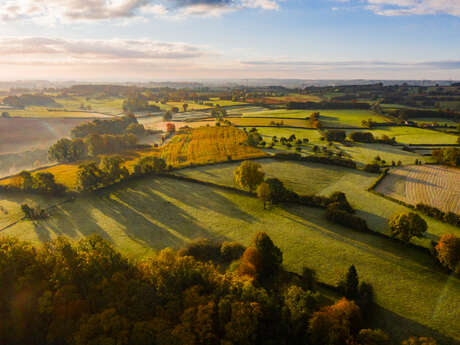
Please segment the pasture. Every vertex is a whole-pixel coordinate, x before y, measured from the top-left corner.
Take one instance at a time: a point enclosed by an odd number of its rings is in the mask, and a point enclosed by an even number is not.
[[[301,194],[310,194],[329,195],[336,191],[345,192],[353,207],[358,210],[358,214],[366,220],[371,228],[377,231],[388,234],[387,222],[390,217],[401,212],[408,211],[406,207],[394,202],[383,198],[366,190],[375,181],[377,175],[351,169],[330,165],[311,163],[287,161],[279,161],[272,159],[257,160],[262,166],[262,170],[266,173],[266,177],[276,177],[285,183],[287,187]],[[233,171],[240,163],[224,164],[183,169],[173,173],[228,186],[234,186],[233,179]],[[425,216],[423,216],[429,227],[429,238],[437,239],[445,233],[456,233],[460,235],[460,229]],[[429,241],[423,240],[413,240],[423,245],[427,245]]]
[[[362,121],[365,120],[371,119],[376,122],[387,122],[389,121],[385,116],[379,115],[369,110],[329,110],[325,109],[305,110],[293,110],[280,109],[276,110],[265,110],[257,112],[252,111],[248,112],[243,112],[243,117],[256,117],[269,118],[273,117],[281,119],[282,118],[296,118],[305,119],[309,118],[312,113],[316,112],[320,112],[320,120],[322,127],[344,128],[351,127],[362,128]]]
[[[440,166],[424,165],[426,166],[411,166],[399,167],[392,170],[377,187],[376,191],[393,198],[411,204],[423,203],[432,206],[436,207],[446,212],[452,212],[460,214],[460,170],[455,168]]]
[[[263,126],[274,126],[279,123],[280,127],[287,126],[311,128],[310,120],[300,119],[284,119],[286,120],[281,119],[259,118],[254,118],[243,117],[239,118],[227,118],[233,125],[240,126],[252,127]]]
[[[78,111],[83,104],[86,107],[90,106],[92,111],[109,114],[115,115],[119,115],[123,112],[122,105],[125,98],[117,97],[89,97],[71,96],[66,97],[57,97],[55,102],[61,103],[64,109],[74,110]]]
[[[365,164],[371,163],[378,156],[389,164],[393,161],[396,163],[400,160],[402,164],[413,164],[416,159],[423,161],[427,161],[427,157],[422,156],[420,153],[415,153],[404,151],[400,147],[396,146],[378,144],[354,143],[353,146],[347,146],[335,141],[333,151],[339,149],[344,152],[345,156],[350,158],[360,163]],[[267,144],[271,144],[273,136],[277,136],[278,139],[282,137],[288,138],[293,134],[300,140],[305,138],[309,140],[309,144],[302,147],[303,152],[312,152],[313,145],[326,146],[327,142],[321,140],[322,134],[320,130],[302,129],[295,129],[279,127],[280,128],[272,127],[268,128],[262,127],[256,127],[258,132],[262,135]],[[277,150],[295,152],[295,147],[289,149],[278,142],[273,148]],[[253,127],[246,127],[246,130],[249,130]]]
[[[257,231],[265,231],[284,252],[284,267],[300,273],[304,266],[315,269],[320,280],[334,285],[351,264],[355,264],[362,279],[371,283],[375,290],[377,303],[381,306],[375,325],[388,327],[397,338],[401,339],[413,334],[429,335],[441,332],[453,338],[460,339],[457,330],[460,326],[460,280],[438,271],[428,256],[410,248],[369,234],[359,233],[327,222],[321,210],[297,206],[275,207],[268,211],[264,210],[259,200],[237,193],[168,178],[146,178],[103,191],[63,204],[52,211],[52,218],[40,221],[23,221],[2,232],[4,236],[20,234],[22,239],[38,243],[63,235],[75,240],[96,232],[108,240],[124,253],[133,258],[142,258],[166,247],[179,247],[190,240],[202,237],[224,240],[235,240],[247,245]],[[8,203],[11,210],[13,204],[20,202],[2,194],[1,205]],[[333,185],[344,178],[336,176]]]
[[[391,126],[387,127],[378,127],[378,129],[372,129],[371,131],[375,136],[379,137],[383,135],[387,135],[389,137],[395,137],[398,143],[409,144],[416,144],[420,145],[425,144],[455,144],[458,137],[455,135],[433,130],[414,127],[396,126]]]

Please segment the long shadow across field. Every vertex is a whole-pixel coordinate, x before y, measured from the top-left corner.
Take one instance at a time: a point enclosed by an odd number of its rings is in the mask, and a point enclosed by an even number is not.
[[[200,220],[187,212],[176,204],[182,203],[187,206],[198,209],[211,211],[249,223],[256,221],[254,217],[240,209],[237,205],[214,189],[177,180],[172,183],[162,183],[162,180],[150,180],[148,184],[143,181],[140,188],[136,181],[130,182],[122,187],[112,188],[61,206],[53,212],[52,216],[48,221],[33,222],[38,238],[42,241],[50,240],[53,236],[64,235],[75,238],[96,233],[110,241],[114,241],[113,234],[110,230],[112,221],[121,232],[120,235],[127,236],[133,241],[157,250],[167,247],[181,247],[186,240],[197,238],[216,238],[216,234],[210,232],[199,224]]]
[[[431,328],[409,319],[375,304],[373,318],[371,323],[373,328],[386,329],[392,329],[392,338],[398,342],[398,343],[415,335],[422,337],[431,337],[437,340],[439,345],[460,345],[460,341],[447,336]]]
[[[342,241],[358,249],[380,257],[384,257],[387,260],[398,266],[436,276],[437,278],[446,280],[453,279],[460,284],[460,279],[454,278],[450,278],[446,274],[439,272],[439,268],[434,265],[433,259],[426,254],[418,250],[392,240],[381,237],[371,233],[363,233],[336,225],[324,229],[324,224],[320,220],[313,217],[307,217],[309,208],[301,207],[284,207],[286,211],[294,216],[291,220],[310,228],[312,230],[320,232],[324,235],[338,241]],[[302,223],[294,218],[305,218],[308,222]]]

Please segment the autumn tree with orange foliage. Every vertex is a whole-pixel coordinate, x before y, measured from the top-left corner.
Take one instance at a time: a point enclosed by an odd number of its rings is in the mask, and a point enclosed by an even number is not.
[[[458,237],[453,234],[444,234],[441,238],[438,244],[435,248],[437,256],[437,258],[441,264],[460,275],[460,237]]]
[[[331,306],[327,306],[314,313],[309,322],[309,332],[314,344],[335,345],[339,345],[346,344],[347,340],[348,340],[358,333],[361,323],[361,315],[359,307],[352,301],[343,298]]]

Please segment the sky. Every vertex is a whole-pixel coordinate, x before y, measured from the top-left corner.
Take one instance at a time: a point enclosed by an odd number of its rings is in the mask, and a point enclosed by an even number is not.
[[[460,80],[460,0],[120,0],[0,0],[0,80],[44,79],[49,80],[136,81],[276,78],[315,79],[409,79]]]

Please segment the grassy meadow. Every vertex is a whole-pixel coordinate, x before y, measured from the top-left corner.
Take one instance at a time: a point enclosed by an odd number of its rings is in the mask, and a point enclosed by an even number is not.
[[[387,118],[381,115],[376,114],[369,110],[327,110],[323,109],[307,110],[293,110],[279,109],[277,110],[267,110],[255,112],[243,112],[243,117],[264,117],[268,118],[272,117],[287,118],[300,118],[304,119],[308,118],[313,112],[320,112],[320,121],[323,127],[335,127],[339,128],[348,127],[353,127],[362,128],[362,121],[370,119],[377,122],[388,122]]]
[[[398,143],[409,144],[456,144],[458,136],[438,131],[413,127],[407,127],[397,126],[393,126],[370,130],[374,135],[379,137],[383,135],[386,135],[390,137],[395,137]]]
[[[112,242],[124,253],[133,258],[140,258],[153,253],[165,247],[179,247],[192,239],[203,237],[224,240],[237,240],[247,245],[257,231],[264,230],[284,252],[284,264],[287,269],[300,272],[303,266],[314,268],[320,280],[333,284],[337,281],[351,264],[355,264],[362,279],[371,282],[376,292],[376,301],[381,307],[378,322],[389,328],[396,337],[403,338],[415,333],[428,335],[440,332],[459,339],[459,335],[455,330],[460,327],[460,281],[438,271],[429,257],[415,250],[369,234],[359,233],[327,222],[321,210],[296,206],[274,207],[269,211],[264,211],[259,200],[233,192],[167,178],[149,178],[135,181],[63,204],[52,211],[52,217],[42,221],[22,221],[2,232],[4,236],[21,234],[22,239],[38,243],[63,235],[75,240],[93,233],[97,233]],[[323,192],[357,182],[339,172],[334,172],[330,186],[324,185]],[[21,201],[2,194],[0,205],[7,205],[10,210]]]
[[[378,175],[336,166],[312,163],[281,161],[270,159],[257,160],[262,166],[262,170],[266,173],[266,177],[275,177],[284,182],[286,186],[300,194],[310,194],[329,195],[336,191],[342,191],[346,194],[352,205],[358,210],[358,214],[366,220],[371,228],[377,231],[388,234],[387,222],[390,217],[404,211],[409,211],[408,208],[367,191],[368,187],[375,181]],[[228,186],[234,186],[233,177],[233,171],[240,163],[225,164],[183,169],[174,173],[176,174]],[[428,217],[423,216],[429,225],[428,238],[437,239],[445,233],[457,233],[460,237],[460,229],[445,223],[440,222]],[[427,240],[414,240],[423,245],[429,245]]]

